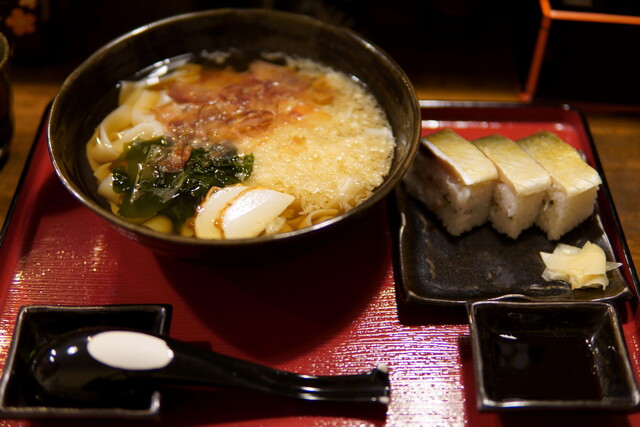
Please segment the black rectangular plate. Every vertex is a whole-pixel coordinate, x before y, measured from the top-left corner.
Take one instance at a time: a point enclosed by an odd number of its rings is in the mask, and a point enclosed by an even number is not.
[[[470,139],[497,133],[515,139],[532,134],[541,129],[563,132],[583,153],[589,162],[601,175],[603,182],[599,189],[595,212],[591,217],[561,238],[560,242],[581,247],[588,241],[599,245],[605,252],[608,261],[617,261],[623,264],[619,269],[609,272],[609,285],[604,291],[600,288],[571,290],[569,284],[561,281],[544,281],[541,276],[545,266],[538,252],[552,252],[557,243],[548,240],[542,231],[535,227],[526,230],[515,240],[499,233],[488,223],[458,237],[449,235],[440,222],[423,203],[409,195],[404,185],[400,183],[391,195],[389,206],[394,240],[394,262],[399,295],[404,302],[414,304],[461,305],[475,301],[510,298],[540,301],[602,301],[625,300],[631,297],[638,286],[638,280],[594,145],[583,117],[578,111],[566,105],[530,105],[502,103],[444,102],[424,102],[422,108],[424,134],[428,134],[442,127],[449,127]]]

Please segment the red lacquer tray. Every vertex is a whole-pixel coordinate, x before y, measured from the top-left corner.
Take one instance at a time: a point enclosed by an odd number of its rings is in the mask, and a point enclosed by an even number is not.
[[[338,241],[328,241],[288,258],[248,268],[209,266],[162,257],[119,234],[105,222],[76,202],[58,181],[48,158],[45,130],[41,129],[4,232],[0,255],[0,363],[5,364],[19,307],[40,304],[70,306],[124,304],[169,304],[174,307],[169,335],[182,340],[210,344],[216,351],[287,370],[312,374],[350,374],[365,371],[380,363],[388,364],[393,391],[389,408],[295,401],[239,391],[217,390],[164,391],[159,425],[203,426],[212,425],[489,425],[566,425],[572,423],[611,425],[640,425],[640,414],[541,412],[481,413],[477,411],[472,357],[466,311],[459,307],[411,306],[397,301],[393,261],[392,234],[384,204],[340,236]],[[530,132],[543,129],[559,130],[570,142],[589,136],[575,112],[562,107],[536,107],[490,106],[482,104],[451,105],[438,103],[423,106],[425,120],[444,114],[454,126],[468,129],[472,123],[490,127],[491,132]],[[626,338],[636,374],[640,371],[640,345],[634,299],[620,304]],[[4,420],[1,425],[87,425],[87,420]],[[92,425],[114,425],[121,420],[91,420]],[[615,237],[617,248],[627,254],[623,236]],[[629,259],[624,261],[629,274],[635,275]]]

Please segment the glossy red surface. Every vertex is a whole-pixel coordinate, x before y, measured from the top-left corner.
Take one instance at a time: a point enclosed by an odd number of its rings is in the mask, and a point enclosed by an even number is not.
[[[476,408],[472,358],[466,312],[458,308],[404,306],[396,302],[391,237],[384,204],[377,207],[373,212],[341,235],[338,241],[325,241],[286,259],[243,268],[211,266],[162,257],[119,234],[98,217],[79,205],[57,180],[48,158],[45,133],[40,133],[0,249],[0,363],[4,364],[19,307],[32,304],[84,305],[142,303],[173,304],[172,337],[211,346],[216,351],[292,371],[311,374],[346,374],[364,371],[379,363],[388,364],[393,391],[389,408],[295,401],[239,391],[175,390],[163,392],[162,420],[154,425],[208,426],[213,425],[389,425],[397,426],[456,425],[562,425],[582,423],[589,425],[640,425],[640,415],[547,412],[529,413],[479,413]],[[477,107],[470,110],[434,106],[425,110],[425,133],[444,125],[455,127],[462,135],[470,138],[498,132],[515,139],[543,128],[556,131],[569,142],[577,146],[588,140],[581,122],[573,122],[557,107],[543,114],[531,109],[497,110],[493,121],[491,109]],[[640,347],[635,301],[621,305],[626,336],[636,373],[640,365]],[[86,425],[86,421],[3,420],[0,425]],[[112,425],[123,421],[91,421],[91,425]]]

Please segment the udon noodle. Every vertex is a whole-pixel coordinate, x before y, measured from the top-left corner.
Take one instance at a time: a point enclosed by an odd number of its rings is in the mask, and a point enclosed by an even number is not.
[[[291,196],[293,201],[266,224],[259,234],[279,233],[299,229],[334,217],[351,209],[370,197],[375,188],[381,184],[391,165],[395,142],[385,114],[365,87],[345,74],[306,59],[296,59],[282,55],[279,63],[256,59],[241,71],[231,67],[186,63],[164,76],[120,83],[119,106],[104,118],[87,144],[87,155],[98,184],[98,193],[108,201],[114,213],[126,219],[165,232],[194,236],[194,219],[205,208],[204,201],[226,186],[268,189]],[[220,227],[215,220],[211,227]]]

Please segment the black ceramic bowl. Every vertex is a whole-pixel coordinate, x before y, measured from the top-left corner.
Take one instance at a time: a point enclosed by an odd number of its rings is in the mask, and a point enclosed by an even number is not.
[[[56,172],[64,185],[82,204],[111,223],[125,235],[162,253],[193,257],[231,258],[276,253],[299,244],[303,240],[336,228],[347,220],[359,217],[386,196],[401,178],[415,155],[420,135],[420,120],[418,103],[413,89],[406,75],[387,54],[349,29],[334,26],[306,16],[261,9],[218,9],[173,17],[147,25],[120,37],[98,50],[75,70],[64,83],[52,106],[48,132],[50,153]],[[112,214],[105,203],[96,193],[96,186],[85,157],[85,146],[101,119],[116,106],[118,81],[139,77],[141,71],[168,59],[204,51],[227,51],[232,48],[241,51],[247,58],[256,57],[263,51],[277,51],[314,60],[355,77],[367,86],[387,113],[397,143],[390,172],[371,198],[352,210],[333,219],[305,229],[277,235],[246,239],[212,241],[164,234],[125,221]]]

